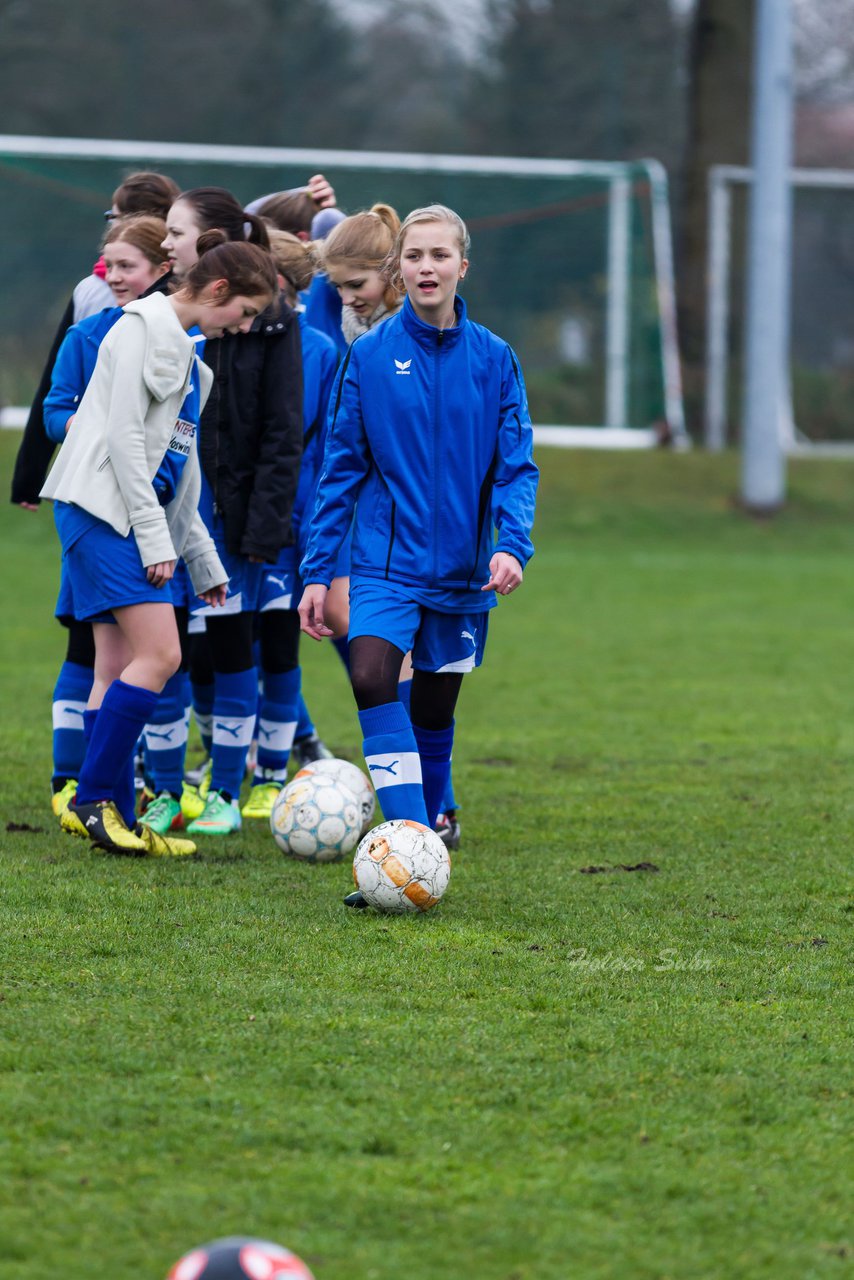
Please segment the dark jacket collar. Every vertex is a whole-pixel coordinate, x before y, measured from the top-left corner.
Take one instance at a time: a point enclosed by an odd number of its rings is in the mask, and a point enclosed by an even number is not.
[[[455,327],[441,330],[421,320],[416,314],[408,296],[405,300],[401,314],[403,325],[413,338],[421,345],[433,349],[440,343],[444,347],[454,345],[460,338],[467,321],[466,307],[463,299],[458,294],[453,301],[457,320]]]

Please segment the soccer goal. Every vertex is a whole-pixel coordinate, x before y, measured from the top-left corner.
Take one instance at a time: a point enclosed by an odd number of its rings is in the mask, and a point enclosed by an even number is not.
[[[95,258],[102,213],[122,178],[135,169],[153,167],[168,173],[182,188],[221,184],[246,202],[266,192],[301,185],[312,173],[324,172],[335,186],[341,207],[354,212],[382,199],[402,212],[436,200],[458,209],[471,228],[474,254],[464,293],[472,316],[513,343],[524,366],[538,439],[560,444],[639,449],[665,441],[686,444],[676,327],[667,176],[659,162],[616,163],[29,137],[0,135],[0,235],[11,251],[0,328],[0,403],[24,406],[34,389],[52,331],[72,288]]]
[[[785,392],[778,409],[778,429],[782,446],[789,455],[848,456],[854,454],[854,237],[851,222],[851,192],[854,188],[854,170],[792,168],[792,253],[790,279],[790,349],[780,357],[787,360]],[[709,449],[721,450],[732,435],[727,424],[740,420],[747,194],[753,175],[750,168],[723,165],[710,168],[708,194],[708,241],[704,441]]]

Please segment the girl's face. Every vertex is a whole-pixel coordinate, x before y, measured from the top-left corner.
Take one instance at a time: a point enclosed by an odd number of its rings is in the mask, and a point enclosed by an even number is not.
[[[202,305],[197,324],[206,338],[220,338],[225,333],[247,333],[258,315],[270,305],[271,299],[269,295],[250,297],[243,295],[227,296],[229,284],[224,279],[208,285],[199,300]]]
[[[178,200],[170,209],[166,220],[167,234],[161,245],[167,254],[174,274],[180,280],[198,261],[196,243],[203,230],[198,224],[193,207],[186,201]]]
[[[407,231],[401,248],[400,271],[407,294],[417,315],[425,322],[440,327],[448,327],[454,323],[453,301],[458,283],[465,277],[469,261],[462,257],[456,228],[448,221],[431,221],[412,225]]]
[[[167,263],[154,264],[148,259],[138,247],[125,241],[117,240],[106,245],[103,251],[103,256],[106,267],[106,280],[113,293],[118,305],[122,306],[138,298],[170,269]]]
[[[365,269],[352,267],[338,262],[329,265],[327,273],[330,281],[337,289],[343,305],[350,306],[355,313],[364,319],[369,319],[382,301],[388,285],[378,269],[370,268]]]

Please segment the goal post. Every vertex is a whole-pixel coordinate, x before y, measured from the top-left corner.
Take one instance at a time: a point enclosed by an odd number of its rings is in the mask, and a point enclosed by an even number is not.
[[[344,210],[364,209],[381,198],[404,212],[435,200],[458,209],[474,233],[473,265],[464,290],[472,315],[515,345],[525,369],[537,437],[559,443],[645,448],[665,440],[686,445],[676,326],[668,183],[664,168],[655,160],[630,163],[332,150],[0,135],[0,235],[17,249],[0,324],[0,369],[14,370],[0,385],[3,406],[21,405],[33,389],[50,337],[50,322],[93,257],[100,211],[124,175],[136,168],[161,167],[185,189],[199,185],[226,185],[245,202],[265,192],[300,185],[315,171],[329,175]],[[21,313],[40,322],[15,325]]]
[[[854,405],[854,394],[847,385],[854,345],[850,337],[854,320],[854,303],[828,302],[828,284],[831,280],[841,293],[850,295],[854,284],[854,247],[847,229],[849,210],[832,197],[854,190],[854,170],[793,168],[788,172],[794,198],[793,249],[790,276],[794,329],[777,416],[779,439],[788,455],[849,456],[854,452],[854,433],[847,428]],[[719,164],[709,169],[704,428],[704,447],[717,452],[727,445],[729,419],[737,414],[733,369],[739,363],[738,336],[741,298],[735,282],[743,269],[737,218],[744,217],[745,194],[753,180],[752,168]],[[797,403],[796,377],[813,391],[810,399],[801,412]],[[819,396],[823,404],[832,399],[832,409],[813,410]]]

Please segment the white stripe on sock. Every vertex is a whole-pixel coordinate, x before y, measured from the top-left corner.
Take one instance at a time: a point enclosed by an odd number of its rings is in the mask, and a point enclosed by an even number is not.
[[[421,759],[417,752],[375,754],[365,757],[372,781],[376,788],[400,785],[422,785]]]
[[[144,730],[146,745],[150,751],[170,750],[186,745],[188,733],[186,720],[183,716],[180,720],[161,724],[147,724]]]
[[[281,722],[260,718],[258,726],[258,745],[260,749],[276,752],[289,752],[292,746],[298,721],[288,722]]]
[[[62,699],[54,702],[52,706],[52,721],[54,730],[76,730],[83,731],[83,714],[87,706],[87,702]]]
[[[238,748],[248,747],[252,741],[256,716],[254,714],[248,717],[238,717],[213,715],[212,740],[214,745]]]

